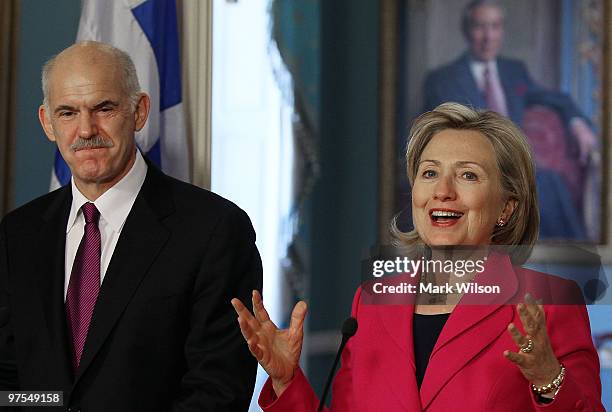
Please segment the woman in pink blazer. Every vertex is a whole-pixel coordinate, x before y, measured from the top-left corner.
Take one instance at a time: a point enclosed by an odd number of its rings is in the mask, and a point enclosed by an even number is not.
[[[334,380],[331,407],[332,412],[375,411],[603,411],[598,357],[592,343],[587,312],[583,304],[579,304],[572,282],[519,267],[526,261],[536,240],[539,217],[536,198],[534,168],[529,146],[521,132],[508,120],[492,112],[478,112],[456,103],[446,103],[418,118],[412,127],[406,156],[408,176],[412,186],[412,212],[415,230],[405,234],[394,228],[395,236],[401,244],[427,250],[428,261],[472,262],[471,270],[446,274],[440,269],[366,281],[355,295],[351,311],[360,327],[343,352],[341,368]],[[301,351],[306,304],[300,301],[293,310],[289,330],[279,330],[270,320],[258,292],[253,292],[254,315],[237,299],[231,300],[239,316],[239,325],[252,353],[270,376],[260,395],[259,402],[264,411],[316,411],[319,401],[298,365]],[[420,288],[429,278],[437,285],[451,284],[446,293],[432,295],[430,290]],[[463,283],[490,287],[484,292],[457,288]],[[504,253],[495,252],[490,245],[505,245]],[[474,247],[467,254],[465,247]]]

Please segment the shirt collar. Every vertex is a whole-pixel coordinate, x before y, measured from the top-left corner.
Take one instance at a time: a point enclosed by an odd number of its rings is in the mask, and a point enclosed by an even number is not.
[[[487,67],[489,68],[490,72],[497,73],[497,61],[496,59],[487,61],[480,61],[475,59],[471,59],[470,61],[470,65],[472,68],[472,70],[476,70],[480,73],[484,72],[485,68]]]
[[[148,168],[139,150],[137,150],[135,162],[130,170],[122,179],[109,189],[93,202],[100,213],[101,219],[105,220],[115,232],[119,232],[124,224],[136,198],[144,182]],[[73,199],[66,229],[67,233],[71,230],[78,218],[82,214],[80,211],[83,204],[89,201],[77,188],[73,177],[71,183]]]
[[[479,61],[475,59],[470,59],[470,69],[473,76],[476,81],[477,85],[481,90],[485,88],[484,81],[484,71],[488,66],[490,76],[494,79],[498,78],[497,64],[497,60],[483,61]]]

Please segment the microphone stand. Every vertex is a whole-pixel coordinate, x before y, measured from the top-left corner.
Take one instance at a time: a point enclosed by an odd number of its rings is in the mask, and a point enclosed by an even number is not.
[[[346,344],[351,337],[356,333],[358,326],[357,320],[352,317],[348,317],[344,322],[342,328],[342,340],[337,353],[325,385],[322,397],[321,397],[317,411],[318,412],[322,412],[325,402],[334,374],[336,368],[340,359],[343,350]]]

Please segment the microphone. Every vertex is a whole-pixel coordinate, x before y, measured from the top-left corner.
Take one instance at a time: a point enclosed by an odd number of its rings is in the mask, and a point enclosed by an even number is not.
[[[325,402],[334,374],[335,370],[337,366],[343,350],[346,344],[351,337],[354,336],[358,328],[358,324],[357,320],[353,317],[348,317],[344,322],[341,329],[342,333],[342,339],[335,359],[326,382],[323,394],[319,402],[317,412],[322,412]]]

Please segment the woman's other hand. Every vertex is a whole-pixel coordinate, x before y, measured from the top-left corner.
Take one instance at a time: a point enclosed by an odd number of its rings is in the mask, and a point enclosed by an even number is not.
[[[518,352],[504,351],[504,356],[519,367],[526,379],[536,386],[546,385],[552,382],[560,372],[561,366],[553,351],[547,332],[545,314],[542,305],[538,304],[531,295],[527,294],[524,302],[517,305],[517,310],[524,329],[527,334],[525,337],[513,323],[508,325],[508,331],[514,341],[519,348]]]
[[[307,310],[306,302],[301,301],[296,304],[292,312],[289,328],[281,330],[272,322],[263,304],[262,297],[258,291],[253,291],[252,298],[254,316],[239,299],[233,298],[231,303],[238,315],[238,320],[242,334],[247,342],[250,351],[271,378],[276,395],[280,396],[294,376],[294,372],[298,366],[303,342],[303,325]]]

